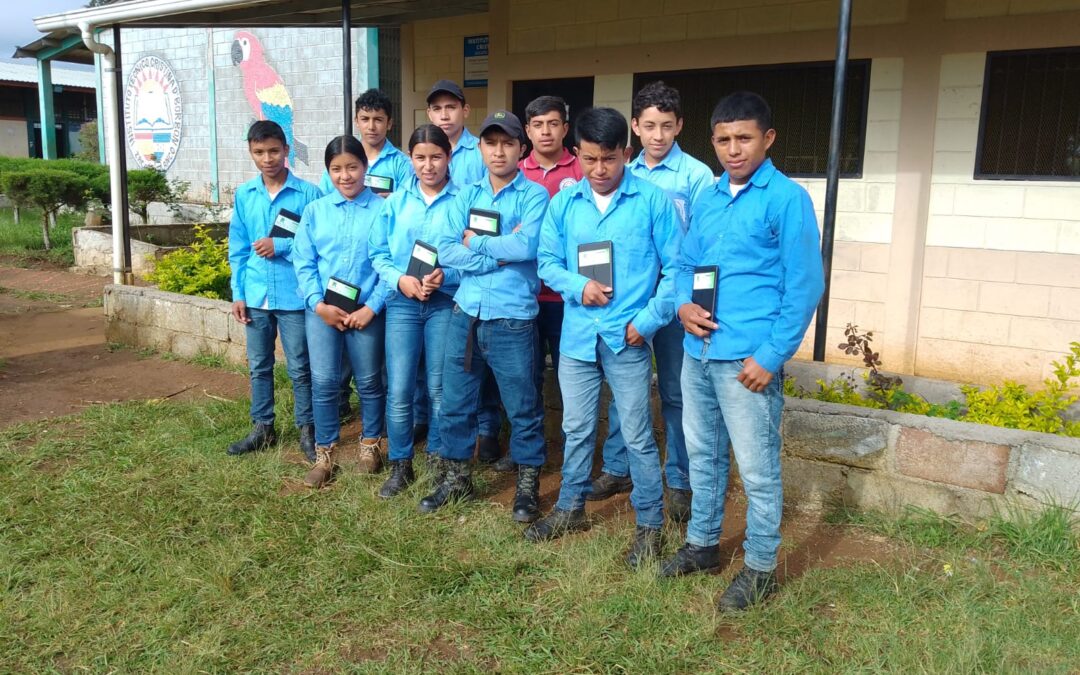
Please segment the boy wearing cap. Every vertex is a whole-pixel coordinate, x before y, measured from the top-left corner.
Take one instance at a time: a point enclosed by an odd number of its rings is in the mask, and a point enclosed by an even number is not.
[[[684,423],[693,491],[692,513],[684,546],[660,569],[663,577],[715,569],[720,565],[719,543],[730,463],[729,446],[735,457],[747,500],[744,565],[719,600],[720,611],[740,610],[765,599],[778,589],[775,575],[782,511],[781,450],[782,366],[799,347],[825,286],[814,207],[806,190],[778,171],[766,154],[776,136],[768,104],[757,94],[737,91],[721,100],[712,114],[712,143],[725,174],[693,206],[693,217],[682,247],[677,283],[678,315],[686,330],[681,381],[685,408]],[[713,290],[708,300],[697,292],[706,274]]]
[[[388,96],[380,89],[372,88],[362,93],[355,101],[354,126],[367,156],[368,168],[364,183],[376,195],[385,197],[406,183],[413,175],[412,165],[408,156],[389,141],[387,136],[394,123],[392,112],[393,105]],[[319,186],[324,194],[331,194],[334,190],[328,171],[324,170]]]
[[[663,490],[658,451],[650,424],[651,352],[647,340],[671,321],[680,230],[674,206],[663,191],[625,171],[629,130],[625,118],[611,107],[585,110],[576,120],[577,154],[586,179],[552,198],[542,228],[538,256],[540,276],[566,300],[560,351],[559,377],[563,400],[563,431],[566,437],[559,499],[554,510],[524,531],[530,541],[552,539],[587,527],[584,505],[591,488],[590,475],[595,442],[601,380],[607,380],[622,421],[622,431],[628,447],[633,488],[630,499],[636,511],[637,529],[626,563],[634,568],[659,554],[663,521]]]
[[[631,129],[640,138],[643,149],[627,167],[631,173],[663,189],[672,201],[678,214],[681,230],[684,235],[689,225],[692,204],[714,181],[713,173],[707,165],[683,152],[676,141],[683,125],[680,94],[677,90],[660,81],[644,86],[633,99]],[[678,524],[690,520],[691,494],[688,464],[682,419],[682,397],[680,383],[683,352],[684,329],[677,318],[657,332],[652,341],[665,430],[666,448],[665,474],[668,490],[668,516]],[[631,488],[625,445],[621,437],[618,411],[612,408],[609,413],[609,433],[604,445],[602,473],[594,481],[590,499],[602,499]]]
[[[499,388],[511,426],[510,453],[518,468],[517,489],[512,509],[515,522],[532,522],[539,516],[538,495],[540,470],[546,457],[540,396],[535,384],[537,345],[536,326],[538,280],[535,261],[540,227],[549,197],[541,186],[527,179],[518,168],[525,137],[519,120],[511,113],[500,109],[488,117],[482,125],[480,146],[487,172],[484,178],[462,190],[450,208],[438,249],[439,263],[462,273],[447,334],[440,425],[442,437],[442,479],[432,494],[421,500],[420,511],[433,512],[452,499],[470,497],[472,490],[470,460],[478,431],[478,414],[484,371],[490,369]]]
[[[463,91],[455,82],[448,80],[438,80],[427,94],[427,114],[430,122],[444,130],[450,140],[452,147],[449,170],[451,180],[458,186],[463,188],[480,180],[485,174],[484,163],[478,148],[478,139],[465,128],[465,121],[471,112]],[[477,454],[481,462],[489,463],[498,460],[501,453],[497,440],[501,424],[501,415],[499,409],[499,395],[493,382],[489,380],[485,385],[481,404],[480,435],[477,441]]]

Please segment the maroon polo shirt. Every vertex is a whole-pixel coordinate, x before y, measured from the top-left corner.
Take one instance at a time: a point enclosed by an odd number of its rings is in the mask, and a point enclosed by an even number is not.
[[[560,190],[573,186],[582,179],[583,175],[577,158],[564,147],[562,155],[553,168],[545,169],[538,164],[535,158],[535,152],[531,152],[528,156],[519,162],[519,168],[528,179],[541,185],[548,191],[550,197],[554,197]],[[537,299],[542,302],[562,302],[560,295],[543,284]]]

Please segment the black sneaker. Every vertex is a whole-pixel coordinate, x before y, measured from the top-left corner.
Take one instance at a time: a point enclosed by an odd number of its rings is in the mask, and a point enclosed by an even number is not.
[[[632,479],[628,476],[616,476],[602,471],[599,476],[592,481],[592,492],[585,498],[590,501],[597,501],[604,500],[616,494],[631,491],[633,487]]]
[[[668,490],[668,496],[667,513],[672,522],[679,523],[688,523],[691,517],[692,491],[672,488]]]
[[[662,546],[661,528],[656,528],[636,526],[633,543],[625,561],[631,568],[636,569],[642,564],[659,556]]]
[[[569,511],[556,508],[545,517],[534,523],[524,530],[524,537],[530,541],[535,542],[555,539],[572,532],[582,531],[588,529],[589,525],[584,509]]]
[[[721,597],[718,603],[719,610],[723,612],[741,611],[754,604],[760,603],[778,591],[778,585],[774,571],[762,572],[744,566],[732,581]]]
[[[720,567],[719,545],[697,546],[690,543],[685,543],[674,556],[663,564],[659,573],[661,577],[671,577],[713,570]]]
[[[230,445],[227,449],[227,455],[236,456],[262,450],[276,443],[276,434],[274,430],[273,424],[255,423],[250,433],[244,438]]]
[[[404,460],[396,460],[390,462],[390,475],[380,489],[378,494],[380,498],[388,499],[398,495],[406,489],[415,479],[412,462],[409,458]]]

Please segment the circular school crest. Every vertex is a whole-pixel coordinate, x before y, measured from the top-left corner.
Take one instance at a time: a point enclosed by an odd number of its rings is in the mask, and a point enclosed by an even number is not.
[[[136,63],[128,76],[124,92],[124,110],[127,144],[139,167],[165,171],[171,166],[179,149],[182,127],[182,104],[179,85],[171,68],[165,60],[156,56],[145,56]]]
[[[558,186],[560,191],[566,189],[570,188],[577,184],[577,180],[573,178],[568,177],[561,180]]]

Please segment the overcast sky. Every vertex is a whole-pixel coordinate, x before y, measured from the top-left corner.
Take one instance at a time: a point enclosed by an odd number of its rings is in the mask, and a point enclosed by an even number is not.
[[[87,4],[87,0],[3,0],[3,20],[0,24],[0,57],[11,57],[17,47],[33,41],[43,36],[34,26],[32,18],[80,8]]]

